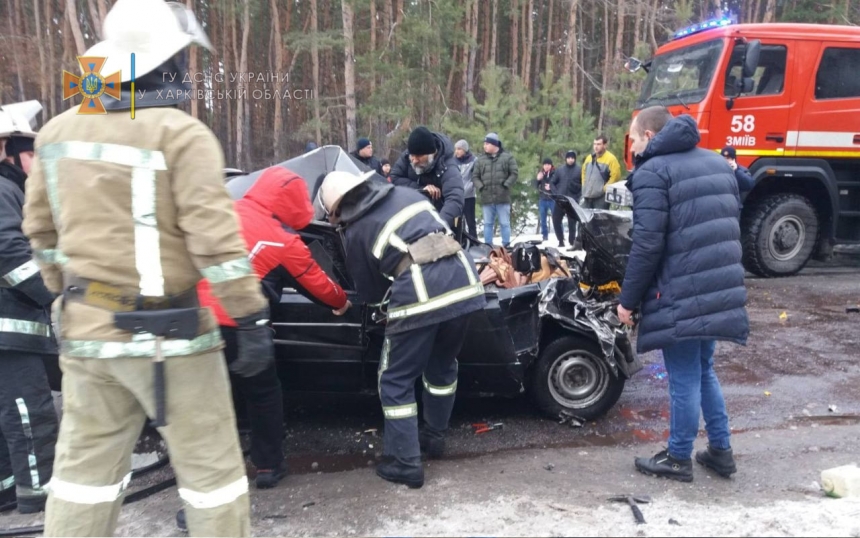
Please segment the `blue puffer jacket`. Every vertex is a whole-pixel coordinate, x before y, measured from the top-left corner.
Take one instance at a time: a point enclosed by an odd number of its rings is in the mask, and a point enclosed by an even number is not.
[[[621,303],[627,309],[642,308],[637,347],[639,352],[668,347],[684,340],[699,339],[727,340],[745,345],[749,331],[749,321],[745,305],[747,296],[741,259],[740,229],[738,219],[738,185],[733,173],[719,154],[695,147],[700,139],[695,121],[687,114],[672,120],[652,139],[644,152],[636,158],[634,175],[629,179],[633,196],[633,243],[622,288]]]

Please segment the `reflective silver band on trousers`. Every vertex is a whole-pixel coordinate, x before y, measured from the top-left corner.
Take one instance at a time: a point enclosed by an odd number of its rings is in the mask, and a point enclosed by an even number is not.
[[[162,152],[121,145],[75,141],[51,144],[38,148],[39,157],[44,163],[48,195],[51,205],[56,228],[61,230],[60,212],[58,163],[60,159],[90,160],[132,167],[131,187],[132,209],[135,234],[135,264],[140,277],[139,287],[142,295],[159,297],[165,295],[156,212],[156,172],[166,170],[166,162]]]
[[[127,488],[132,478],[132,474],[128,473],[121,482],[112,485],[102,486],[92,486],[67,482],[56,477],[53,478],[46,487],[51,493],[56,498],[69,503],[94,505],[92,504],[108,503],[116,501],[123,493]]]
[[[51,337],[51,330],[49,325],[32,321],[4,318],[0,318],[0,333],[15,333],[36,336]]]
[[[35,443],[30,422],[29,411],[23,398],[18,398],[15,400],[21,418],[22,428],[25,435],[28,441],[28,460],[31,476],[32,489],[36,491],[41,490],[41,486],[36,455],[35,454]]]
[[[150,335],[135,335],[135,341],[129,342],[71,340],[63,340],[61,344],[61,350],[63,354],[70,357],[83,358],[111,359],[120,358],[149,358],[155,356],[155,338]],[[161,346],[163,357],[186,356],[205,352],[215,348],[222,343],[220,330],[216,330],[197,337],[191,340],[169,339],[163,341]]]
[[[8,285],[13,287],[39,273],[39,268],[35,261],[30,260],[8,273],[2,277]]]

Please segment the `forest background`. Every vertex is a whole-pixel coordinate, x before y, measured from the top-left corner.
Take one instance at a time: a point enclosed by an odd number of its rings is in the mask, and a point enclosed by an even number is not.
[[[575,149],[582,156],[590,152],[593,138],[600,132],[610,137],[610,150],[622,159],[625,133],[645,72],[629,73],[623,67],[629,56],[646,59],[679,28],[714,17],[734,15],[739,22],[795,22],[860,25],[860,0],[184,0],[203,25],[216,51],[193,48],[189,59],[194,98],[182,107],[208,125],[222,142],[227,166],[253,171],[301,154],[308,140],[352,150],[358,137],[371,138],[377,157],[397,158],[411,129],[422,124],[456,139],[465,138],[479,155],[484,134],[496,131],[521,168],[513,216],[518,222],[537,196],[531,181],[543,157],[552,157],[558,167],[566,150]],[[112,0],[2,0],[0,8],[0,104],[37,98],[44,106],[40,124],[81,102],[79,97],[62,100],[61,71],[80,72],[76,58],[102,38],[102,23]]]

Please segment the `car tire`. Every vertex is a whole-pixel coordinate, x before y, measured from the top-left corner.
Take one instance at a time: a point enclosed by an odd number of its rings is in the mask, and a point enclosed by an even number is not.
[[[796,274],[804,267],[812,255],[819,234],[819,220],[815,209],[807,198],[793,194],[780,194],[763,199],[754,206],[742,223],[743,241],[743,264],[746,270],[761,277],[782,277]]]
[[[541,352],[531,379],[530,394],[543,414],[554,419],[558,419],[571,416],[587,421],[596,419],[605,414],[619,399],[625,384],[625,378],[613,374],[597,342],[583,336],[566,336],[553,341]]]

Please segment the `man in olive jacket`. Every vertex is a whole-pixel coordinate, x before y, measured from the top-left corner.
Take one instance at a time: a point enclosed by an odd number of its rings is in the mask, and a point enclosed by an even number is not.
[[[512,154],[505,151],[497,134],[491,132],[486,135],[484,142],[484,154],[476,162],[472,177],[474,185],[480,198],[484,220],[484,235],[485,243],[492,245],[495,220],[498,216],[503,246],[507,248],[510,244],[511,236],[510,216],[511,200],[510,191],[518,179],[518,169],[516,161]]]

